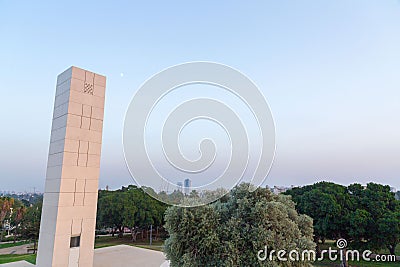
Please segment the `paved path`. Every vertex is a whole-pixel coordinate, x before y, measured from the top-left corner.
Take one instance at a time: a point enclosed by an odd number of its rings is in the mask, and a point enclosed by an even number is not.
[[[29,246],[33,246],[33,242],[32,244],[26,244],[18,246],[11,247],[5,248],[0,249],[0,255],[9,254],[27,254],[27,249]]]
[[[146,249],[125,245],[119,245],[110,247],[95,249],[94,258],[94,267],[160,267],[170,267],[163,253],[157,251]],[[17,262],[5,264],[0,264],[1,267],[32,267],[36,266],[24,261]]]
[[[141,267],[160,267],[166,260],[165,255],[161,252],[125,245],[120,245],[116,246],[96,249],[94,257],[94,267],[132,267],[136,266]]]

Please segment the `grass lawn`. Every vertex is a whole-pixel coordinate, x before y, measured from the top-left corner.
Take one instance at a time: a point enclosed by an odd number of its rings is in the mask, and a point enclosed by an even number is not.
[[[389,254],[389,250],[387,249],[383,249],[378,252],[380,254]],[[400,245],[399,243],[396,247],[396,250],[395,248],[396,255],[400,255]]]
[[[24,260],[33,264],[37,263],[36,262],[36,254],[24,254],[18,255],[14,254],[10,254],[8,255],[0,255],[0,264]]]
[[[18,241],[15,243],[8,243],[0,244],[0,249],[5,248],[17,246],[31,243],[28,241]]]
[[[135,242],[132,242],[130,236],[125,236],[121,238],[108,236],[103,236],[105,237],[96,237],[95,242],[95,248],[99,248],[112,246],[119,245],[126,245],[135,246],[143,248],[150,249],[158,251],[163,251],[163,241],[161,240],[153,241],[151,246],[149,245],[149,241],[147,240],[141,241],[143,240],[139,240]]]

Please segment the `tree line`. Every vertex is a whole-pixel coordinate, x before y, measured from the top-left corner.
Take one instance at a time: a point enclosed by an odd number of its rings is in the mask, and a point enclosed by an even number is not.
[[[173,266],[187,266],[214,265],[237,266],[242,264],[259,265],[254,253],[266,245],[269,251],[288,248],[313,249],[316,244],[318,250],[319,246],[329,239],[336,240],[344,237],[352,248],[376,250],[387,248],[391,254],[396,254],[396,247],[400,242],[400,201],[396,199],[389,186],[371,183],[366,186],[355,184],[345,186],[327,182],[321,182],[311,185],[294,188],[280,195],[274,195],[268,188],[259,188],[251,193],[248,189],[250,184],[241,184],[213,203],[195,208],[186,208],[167,205],[146,194],[152,188],[142,188],[132,185],[113,191],[98,190],[97,230],[109,229],[121,236],[126,228],[130,228],[133,241],[151,225],[155,228],[165,226],[169,236],[165,243],[165,251]],[[0,197],[0,221],[3,227],[8,222],[15,237],[36,241],[38,239],[42,204],[41,200],[27,206],[20,201],[9,197]],[[165,197],[174,198],[180,201],[185,200],[181,192],[175,192]],[[192,194],[191,202],[199,198],[198,194]]]

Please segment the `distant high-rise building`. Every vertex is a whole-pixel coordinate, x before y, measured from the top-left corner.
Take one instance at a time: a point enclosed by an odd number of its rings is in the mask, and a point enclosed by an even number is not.
[[[181,192],[183,191],[183,183],[181,182],[177,182],[178,191]]]
[[[185,179],[184,182],[184,192],[187,196],[190,192],[191,190],[191,180],[189,179]]]

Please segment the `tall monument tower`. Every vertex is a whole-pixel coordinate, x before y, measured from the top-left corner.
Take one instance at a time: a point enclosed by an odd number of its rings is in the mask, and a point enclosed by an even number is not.
[[[71,67],[58,76],[57,83],[52,125],[42,213],[37,262],[38,267],[88,267],[93,266],[93,260],[99,173],[102,135],[106,77],[75,67]]]

